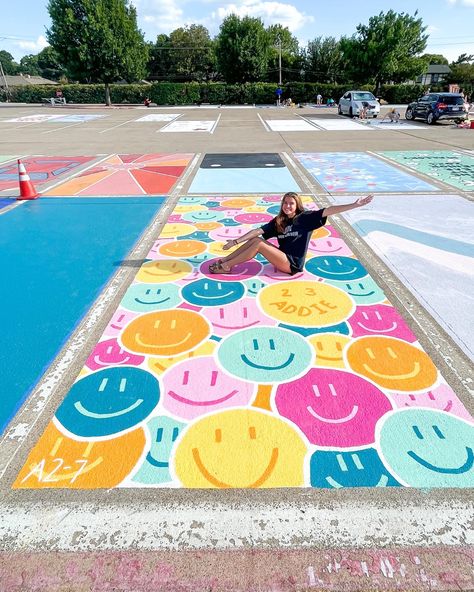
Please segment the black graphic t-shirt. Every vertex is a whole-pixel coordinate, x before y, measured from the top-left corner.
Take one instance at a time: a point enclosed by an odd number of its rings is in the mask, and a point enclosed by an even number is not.
[[[290,264],[292,275],[303,270],[306,254],[312,231],[326,224],[327,218],[322,215],[324,209],[314,211],[305,211],[294,217],[291,223],[285,228],[284,233],[277,233],[275,218],[260,228],[263,230],[263,238],[267,240],[276,236],[280,250],[286,254]]]

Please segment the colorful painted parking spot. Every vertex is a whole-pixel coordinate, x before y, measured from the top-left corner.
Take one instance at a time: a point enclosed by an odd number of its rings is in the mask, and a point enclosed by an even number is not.
[[[5,120],[5,122],[24,123],[39,123],[55,119],[62,117],[61,114],[47,114],[41,113],[43,114],[33,114],[25,116],[18,117]]]
[[[275,132],[308,131],[318,131],[318,129],[309,122],[302,119],[294,119],[284,120],[268,119],[263,122],[267,125],[270,130]]]
[[[330,152],[326,153],[295,153],[294,156],[325,189],[331,192],[369,192],[373,193],[384,192],[427,191],[438,191],[439,189],[372,156],[368,154],[359,152],[353,152],[339,153]]]
[[[342,118],[308,118],[312,123],[318,126],[323,130],[336,131],[367,131],[373,129],[365,124],[368,122],[363,122],[358,120],[354,120]]]
[[[136,198],[120,199],[85,199],[78,208],[70,198],[55,199],[41,198],[24,204],[0,216],[0,255],[2,272],[0,322],[2,329],[2,371],[0,375],[0,391],[3,395],[0,410],[0,427],[2,431],[100,292],[164,202],[164,198],[157,197],[143,202]]]
[[[423,174],[461,190],[470,191],[474,190],[474,157],[456,152],[447,150],[445,151],[387,151],[379,153],[391,160]]]
[[[54,181],[82,166],[94,160],[94,156],[78,156],[70,157],[43,156],[39,157],[32,157],[21,159],[32,182],[39,185]],[[0,166],[0,190],[11,189],[15,188],[18,191],[18,166],[16,161],[12,163]]]
[[[57,123],[81,123],[107,117],[107,115],[103,114],[68,114],[70,115],[65,115],[57,117],[53,119],[49,119],[48,122]]]
[[[217,125],[218,120],[202,120],[198,121],[174,121],[160,129],[159,132],[180,133],[194,133],[199,132],[212,133]]]
[[[180,114],[169,114],[151,113],[153,114],[146,115],[136,120],[136,122],[167,122],[172,121],[180,116]]]
[[[332,225],[315,230],[304,271],[292,277],[278,272],[262,258],[235,266],[232,274],[212,275],[208,264],[224,255],[223,243],[275,215],[281,195],[257,197],[188,196],[180,199],[105,330],[47,428],[32,449],[14,484],[15,488],[69,488],[84,489],[121,487],[242,488],[302,487],[331,488],[356,487],[470,487],[474,486],[473,420],[383,292]],[[308,208],[317,208],[310,198],[304,199]]]
[[[234,153],[232,154],[206,154],[187,192],[191,194],[222,193],[255,193],[300,191],[299,187],[278,153]]]
[[[14,204],[17,200],[13,198],[1,198],[0,196],[0,210],[4,208]]]
[[[188,165],[193,155],[186,153],[158,154],[121,154],[113,155],[74,178],[63,183],[45,194],[49,196],[104,196],[155,195],[169,192]]]

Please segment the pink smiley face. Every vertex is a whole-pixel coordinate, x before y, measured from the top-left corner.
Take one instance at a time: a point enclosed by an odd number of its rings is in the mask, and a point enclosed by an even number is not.
[[[241,224],[247,224],[251,225],[258,224],[263,224],[273,219],[272,215],[265,213],[242,213],[235,216],[235,220]]]
[[[222,242],[226,242],[230,240],[238,239],[253,229],[249,226],[223,226],[213,230],[209,232],[209,236],[215,241]]]
[[[294,280],[301,280],[305,279],[313,281],[323,281],[323,278],[316,278],[305,271],[292,275],[286,274],[288,273],[281,272],[271,264],[269,263],[264,265],[261,273],[259,277],[262,280],[267,283],[274,283],[283,281]]]
[[[167,222],[171,223],[176,222],[183,222],[183,220],[180,214],[173,214],[169,216]]]
[[[255,389],[253,384],[225,374],[217,365],[213,357],[204,356],[186,360],[175,365],[165,372],[163,376],[163,407],[175,416],[189,420],[210,412],[228,407],[247,406],[253,398]]]
[[[332,255],[336,255],[347,256],[351,257],[353,254],[346,244],[343,240],[339,238],[330,237],[326,237],[310,241],[309,250],[316,254],[323,255],[327,254]]]
[[[234,282],[247,280],[257,275],[262,270],[262,264],[255,260],[252,260],[235,265],[232,268],[232,273],[218,274],[209,273],[209,265],[218,261],[215,259],[213,260],[205,261],[200,267],[200,272],[209,278],[221,281],[230,281]]]
[[[86,366],[92,370],[113,366],[125,365],[130,366],[138,366],[145,360],[144,356],[136,355],[121,348],[116,339],[110,339],[99,343],[98,343],[89,357],[86,362]]]
[[[273,203],[278,203],[282,200],[281,196],[276,195],[272,195],[270,196],[264,196],[263,199],[264,202]]]
[[[421,407],[430,408],[443,411],[464,419],[471,421],[471,416],[454,392],[446,383],[439,386],[429,391],[415,394],[397,393],[392,393],[395,403],[398,408],[415,407]]]
[[[353,336],[357,337],[369,335],[380,335],[398,338],[411,343],[417,341],[416,337],[399,314],[394,307],[382,304],[367,306],[360,306],[356,308],[355,312],[348,321],[353,330]]]
[[[210,321],[213,327],[213,333],[221,337],[225,336],[239,330],[257,326],[262,324],[266,326],[275,326],[276,320],[270,318],[261,312],[257,305],[255,298],[244,298],[230,304],[219,307],[212,307],[206,308],[203,312],[204,316]]]
[[[321,446],[340,447],[350,447],[374,444],[376,422],[393,407],[387,396],[373,384],[360,377],[345,371],[321,368],[312,368],[306,375],[295,381],[280,385],[277,389],[275,403],[280,414],[295,423],[305,434],[311,443]]]
[[[114,314],[109,324],[105,330],[104,335],[112,336],[116,336],[120,334],[128,323],[138,316],[139,313],[130,311],[123,309],[119,308]]]

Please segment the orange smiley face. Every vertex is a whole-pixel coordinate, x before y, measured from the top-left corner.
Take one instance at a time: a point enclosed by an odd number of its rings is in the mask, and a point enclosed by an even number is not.
[[[204,252],[206,250],[206,246],[204,242],[193,240],[180,240],[164,244],[159,248],[159,252],[163,255],[173,257],[192,257]]]
[[[379,336],[373,337],[362,337],[353,341],[346,350],[347,361],[352,370],[368,378],[380,386],[390,390],[403,392],[424,390],[430,387],[436,382],[438,374],[436,368],[426,352],[407,342],[398,339]]]
[[[148,261],[142,265],[136,277],[136,280],[146,283],[160,283],[177,281],[187,276],[193,269],[192,265],[186,261],[171,259],[165,260]],[[168,245],[169,244],[161,246],[160,249]]]
[[[130,324],[124,330],[121,338],[123,346],[130,351],[162,357],[167,357],[184,353],[193,349],[208,337],[210,333],[210,328],[205,318],[195,312],[182,309],[176,309],[147,313],[132,320]]]
[[[64,435],[50,422],[37,444],[30,453],[26,462],[13,484],[13,488],[65,488],[84,489],[109,488],[117,486],[132,470],[140,458],[146,443],[145,435],[143,429],[137,429],[118,437],[99,441],[76,441]]]
[[[252,200],[241,198],[234,198],[232,199],[226,200],[221,203],[221,207],[228,209],[234,209],[249,207],[255,205],[255,202]]]
[[[210,231],[220,227],[224,225],[218,222],[197,222],[193,225],[200,231]]]

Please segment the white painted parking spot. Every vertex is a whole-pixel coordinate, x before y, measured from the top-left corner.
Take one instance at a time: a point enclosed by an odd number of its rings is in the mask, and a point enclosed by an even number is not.
[[[65,115],[62,113],[58,113],[56,114],[34,114],[26,116],[4,120],[4,122],[29,123],[39,123],[41,122],[59,118]]]
[[[418,123],[400,120],[398,123],[392,122],[387,119],[385,121],[381,120],[374,120],[370,121],[370,125],[374,128],[392,131],[396,131],[421,130],[428,130],[432,127],[424,123]]]
[[[371,124],[366,123],[362,123],[357,120],[355,121],[349,119],[337,118],[320,118],[322,119],[311,118],[310,121],[319,127],[324,130],[335,131],[359,131],[372,130]]]
[[[174,113],[166,114],[152,113],[135,120],[137,122],[149,122],[172,121],[179,117],[182,114],[172,114]]]
[[[272,131],[278,132],[301,131],[320,131],[308,121],[303,119],[271,120],[267,119],[266,123]]]
[[[200,120],[198,121],[174,121],[160,129],[159,132],[175,132],[179,133],[184,132],[201,132],[212,133],[217,121],[205,120]]]

